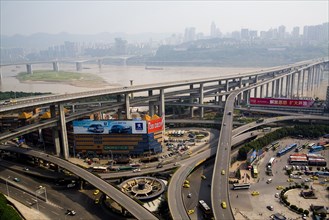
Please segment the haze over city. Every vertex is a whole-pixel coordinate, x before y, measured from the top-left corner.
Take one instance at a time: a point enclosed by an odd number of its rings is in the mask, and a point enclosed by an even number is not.
[[[13,35],[17,34],[28,35],[39,32],[42,32],[54,34],[62,32],[67,32],[73,34],[94,34],[104,32],[123,32],[133,34],[146,32],[161,33],[182,33],[186,27],[195,27],[197,32],[203,32],[205,35],[209,35],[211,22],[215,22],[217,26],[222,33],[231,32],[243,28],[247,28],[255,30],[267,30],[284,24],[289,32],[294,26],[315,25],[329,21],[328,10],[329,5],[328,1],[158,1],[154,2],[148,1],[38,1],[2,1],[0,9],[1,13],[1,35]]]

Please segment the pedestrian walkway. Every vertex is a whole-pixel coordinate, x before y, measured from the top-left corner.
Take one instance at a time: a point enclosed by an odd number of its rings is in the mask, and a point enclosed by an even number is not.
[[[15,207],[18,212],[25,218],[23,219],[30,220],[50,220],[50,218],[46,216],[42,213],[37,210],[33,209],[32,207],[28,207],[25,205],[11,198],[6,196],[6,199],[12,203]]]

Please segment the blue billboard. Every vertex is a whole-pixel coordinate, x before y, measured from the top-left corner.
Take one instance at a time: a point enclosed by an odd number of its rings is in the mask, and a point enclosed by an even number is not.
[[[73,121],[73,124],[74,134],[147,134],[146,121],[127,121],[105,120],[101,120],[97,121],[91,120],[80,120],[78,121]]]

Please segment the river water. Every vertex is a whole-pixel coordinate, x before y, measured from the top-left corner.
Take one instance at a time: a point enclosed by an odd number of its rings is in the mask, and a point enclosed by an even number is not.
[[[241,73],[245,73],[260,70],[260,68],[239,68],[201,67],[162,67],[162,69],[147,69],[143,66],[119,66],[103,65],[101,71],[96,64],[83,64],[83,70],[80,72],[87,73],[92,73],[104,79],[109,85],[100,87],[96,85],[91,85],[91,88],[68,85],[63,83],[55,83],[33,82],[24,83],[20,82],[16,79],[16,75],[20,72],[26,72],[26,65],[1,67],[2,78],[2,82],[0,85],[0,91],[12,91],[35,92],[49,92],[57,94],[77,92],[116,87],[129,86],[132,79],[134,85],[148,84],[183,80],[222,76],[235,75]],[[44,64],[33,64],[33,70],[52,70],[52,65]],[[75,68],[75,64],[60,64],[60,70],[76,72]]]
[[[34,92],[50,92],[56,94],[71,93],[76,92],[89,91],[99,89],[129,86],[130,84],[130,80],[133,80],[133,85],[137,85],[176,81],[181,80],[199,79],[209,77],[232,76],[244,73],[256,72],[261,70],[264,68],[256,67],[243,68],[227,67],[181,67],[165,66],[160,69],[147,69],[143,66],[125,66],[103,65],[101,70],[96,63],[94,64],[84,63],[82,73],[91,73],[103,78],[103,80],[107,82],[107,86],[99,86],[95,84],[87,86],[74,86],[62,83],[29,82],[24,83],[17,80],[16,77],[19,72],[26,72],[26,67],[25,65],[1,67],[2,80],[0,86],[0,91],[11,91]],[[325,99],[328,83],[327,76],[321,83],[321,87],[310,93],[304,94],[304,96],[313,97],[318,97],[321,99]],[[52,70],[52,63],[48,64],[33,64],[33,70]],[[60,65],[60,70],[76,72],[75,65],[76,64],[62,63]]]

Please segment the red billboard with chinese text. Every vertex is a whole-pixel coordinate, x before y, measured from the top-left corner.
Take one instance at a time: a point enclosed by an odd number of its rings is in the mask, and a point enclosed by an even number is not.
[[[158,119],[151,120],[147,122],[147,129],[148,133],[152,133],[160,131],[164,130],[163,129],[163,123],[162,118],[158,118]]]
[[[264,105],[277,106],[281,106],[300,107],[309,107],[313,105],[314,101],[315,100],[309,100],[291,99],[286,99],[268,98],[250,98],[250,105]]]

